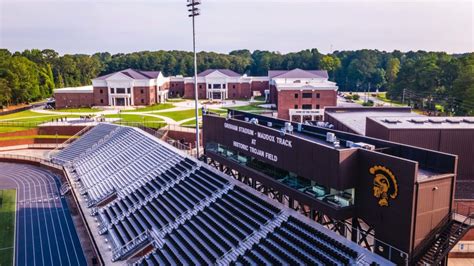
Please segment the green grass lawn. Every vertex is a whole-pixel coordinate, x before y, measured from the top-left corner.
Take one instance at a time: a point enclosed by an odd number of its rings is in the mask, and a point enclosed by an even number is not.
[[[168,117],[176,121],[180,121],[182,120],[191,118],[195,116],[195,111],[194,109],[190,109],[188,110],[177,111],[171,112],[163,112],[158,114],[161,116],[163,116]],[[199,110],[199,116],[203,115],[202,114],[201,110]]]
[[[195,128],[196,119],[191,120],[180,124],[181,126]],[[199,125],[200,129],[202,127],[202,123],[200,123]]]
[[[59,115],[49,114],[37,113],[29,110],[25,110],[27,111],[24,111],[7,115],[0,115],[0,122],[8,121],[13,122],[13,121],[18,122],[47,122],[52,120],[52,119],[64,117],[72,118],[76,118],[80,116],[78,115]]]
[[[229,109],[241,111],[244,111],[252,113],[260,113],[266,111],[271,111],[270,109],[259,107],[258,105],[262,103],[251,103],[253,104],[243,106],[233,107],[226,107],[223,109]]]
[[[172,99],[168,99],[167,102],[172,102],[170,103],[177,102],[183,102],[187,100],[180,98],[170,98]]]
[[[386,102],[392,104],[396,106],[406,106],[404,105],[400,102],[398,101],[392,100],[386,97],[386,92],[382,92],[378,93],[378,94],[376,98],[384,102]]]
[[[6,115],[0,115],[0,120],[13,119],[20,119],[28,117],[37,116],[45,116],[45,114],[42,114],[36,113],[30,110],[27,110],[23,111]]]
[[[9,265],[13,265],[14,251],[15,222],[16,202],[16,190],[12,189],[8,190],[0,190],[0,265],[4,266]]]
[[[72,137],[73,136],[63,135],[57,135],[59,136],[53,135],[31,135],[29,136],[16,136],[4,137],[0,137],[0,141],[10,140],[27,139],[54,139],[58,138],[59,139],[68,139]]]
[[[36,113],[30,110],[24,111],[7,115],[0,115],[0,133],[5,132],[13,132],[37,127],[39,124],[52,121],[55,119],[59,119],[64,117],[73,118],[78,118],[80,115],[54,115],[48,114]]]
[[[21,127],[6,127],[0,126],[0,133],[12,132],[23,131],[21,130],[26,130],[29,128]]]
[[[53,111],[63,112],[80,113],[91,113],[98,112],[102,111],[102,110],[95,108],[89,108],[86,107],[82,108],[67,108],[57,109]]]
[[[160,104],[156,104],[154,105],[141,108],[138,108],[134,110],[126,110],[122,111],[122,113],[133,112],[143,112],[156,111],[169,109],[174,107],[174,105],[170,103],[164,103]]]
[[[125,122],[126,123],[139,123],[151,128],[158,128],[162,127],[166,125],[164,121],[162,119],[155,117],[146,116],[134,114],[115,114],[111,115],[105,115],[106,118],[120,118],[121,120],[115,123]]]

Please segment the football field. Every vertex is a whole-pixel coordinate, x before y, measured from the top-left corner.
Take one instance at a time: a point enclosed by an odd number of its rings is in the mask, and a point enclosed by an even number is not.
[[[7,190],[0,190],[0,266],[8,266],[13,265],[14,251],[15,224],[16,202],[16,189],[9,189]]]

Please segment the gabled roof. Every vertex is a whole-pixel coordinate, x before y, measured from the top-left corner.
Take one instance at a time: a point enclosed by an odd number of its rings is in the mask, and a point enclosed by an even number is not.
[[[137,70],[129,68],[130,69],[127,69],[112,73],[95,78],[97,80],[104,80],[118,73],[121,73],[133,79],[155,79],[159,76],[161,72],[159,71],[147,71]]]
[[[326,70],[304,70],[297,68],[296,69],[290,70],[270,70],[268,71],[268,75],[270,79],[275,78],[323,78],[327,79],[328,78],[328,74]]]
[[[227,69],[208,69],[198,74],[199,77],[203,77],[207,76],[212,73],[216,71],[217,71],[227,76],[232,77],[238,77],[242,76],[242,75],[235,72],[231,70]]]

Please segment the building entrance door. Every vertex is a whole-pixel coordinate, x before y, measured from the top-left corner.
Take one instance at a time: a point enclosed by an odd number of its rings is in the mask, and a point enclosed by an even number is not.
[[[125,106],[125,98],[116,98],[116,106]]]
[[[213,92],[212,95],[212,99],[222,100],[221,99],[221,92]]]

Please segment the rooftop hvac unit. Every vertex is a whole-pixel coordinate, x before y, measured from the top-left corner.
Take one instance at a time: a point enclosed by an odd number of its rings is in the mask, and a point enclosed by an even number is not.
[[[346,147],[351,148],[349,147],[353,147],[354,143],[355,142],[350,141],[346,141]]]
[[[252,118],[250,121],[250,123],[254,124],[258,124],[258,119],[256,118]]]
[[[303,124],[299,123],[297,125],[297,131],[300,132],[302,131],[302,128]]]
[[[291,133],[293,132],[293,127],[291,123],[289,122],[285,122],[285,127],[284,127],[286,132]]]
[[[353,143],[353,146],[351,147],[357,147],[362,148],[367,150],[371,150],[371,151],[375,150],[375,145],[372,145],[367,143],[361,142],[356,142],[358,143]]]
[[[272,127],[272,122],[267,122],[267,126],[270,127]]]
[[[326,139],[327,142],[334,143],[332,142],[336,141],[336,136],[335,134],[331,132],[327,132]]]
[[[244,120],[245,122],[249,122],[249,118],[247,117],[245,117]]]

